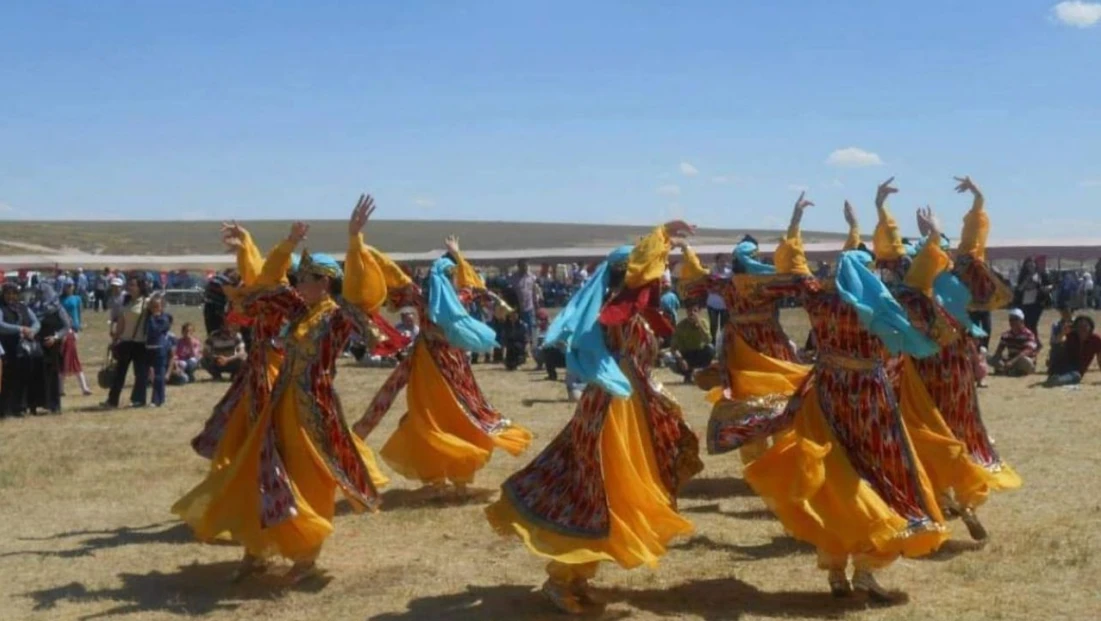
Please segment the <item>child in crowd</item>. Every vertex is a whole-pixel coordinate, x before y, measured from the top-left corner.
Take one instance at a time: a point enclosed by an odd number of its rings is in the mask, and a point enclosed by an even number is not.
[[[146,329],[146,356],[149,361],[153,377],[152,403],[153,407],[160,407],[164,405],[166,396],[166,379],[169,345],[168,337],[172,324],[172,316],[165,312],[165,305],[163,296],[155,295],[150,298],[148,306],[148,315]]]
[[[195,381],[195,373],[198,368],[202,352],[202,344],[194,334],[195,330],[192,323],[188,322],[181,327],[181,335],[175,344],[175,348],[170,375],[173,379],[171,383],[190,383]]]

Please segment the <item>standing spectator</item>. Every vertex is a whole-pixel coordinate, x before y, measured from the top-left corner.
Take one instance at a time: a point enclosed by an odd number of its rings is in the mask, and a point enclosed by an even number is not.
[[[1036,260],[1032,257],[1025,259],[1018,277],[1015,289],[1015,304],[1023,314],[1024,325],[1034,336],[1038,329],[1038,324],[1044,308],[1048,294],[1042,277],[1037,268]]]
[[[506,369],[511,371],[517,369],[526,361],[528,341],[530,334],[528,327],[521,320],[518,311],[511,311],[506,317],[501,333],[502,340],[498,341],[504,346],[504,362]]]
[[[37,335],[38,349],[37,354],[32,356],[31,368],[27,391],[27,405],[32,415],[39,415],[39,409],[43,409],[54,415],[61,412],[61,398],[62,344],[71,330],[70,319],[61,304],[59,297],[51,285],[43,283],[37,287],[35,301],[31,307],[41,326]],[[72,283],[66,282],[65,287],[72,287]]]
[[[78,268],[76,277],[75,278],[75,293],[79,296],[83,308],[88,308],[91,300],[90,295],[90,287],[88,277],[83,268]]]
[[[172,316],[165,312],[163,294],[155,294],[149,298],[148,306],[145,347],[148,364],[152,372],[152,407],[162,407],[165,401],[168,359],[170,350],[168,339],[173,320]]]
[[[1025,376],[1034,372],[1036,355],[1039,348],[1035,335],[1025,324],[1025,313],[1019,309],[1011,309],[1009,313],[1010,329],[1002,334],[998,347],[989,361],[990,365],[996,374],[1011,376]]]
[[[1081,309],[1090,308],[1092,304],[1094,285],[1093,276],[1088,270],[1084,270],[1079,277],[1078,286],[1077,298],[1075,307]]]
[[[527,329],[529,336],[529,342],[534,342],[536,299],[536,277],[530,273],[527,259],[520,259],[517,264],[517,270],[510,280],[510,285],[513,292],[519,319]]]
[[[174,362],[176,367],[174,375],[181,375],[186,378],[186,383],[195,382],[195,373],[199,365],[202,352],[202,344],[194,335],[194,325],[189,322],[182,325],[180,337],[177,342],[175,347]]]
[[[708,314],[711,342],[715,344],[717,333],[721,327],[725,325],[728,318],[728,313],[722,294],[714,292],[709,293],[706,299]],[[715,258],[715,263],[712,269],[712,276],[725,279],[731,278],[732,272],[726,255],[718,254]]]
[[[78,335],[83,330],[83,317],[84,301],[80,295],[75,292],[72,285],[67,285],[61,299],[61,304],[69,317],[71,328],[61,345],[61,356],[62,396],[64,396],[64,378],[74,376],[78,378],[82,393],[85,397],[92,394],[83,370],[79,356]]]
[[[235,270],[228,269],[220,273],[214,275],[208,282],[205,288],[204,297],[203,315],[206,332],[208,336],[222,328],[225,322],[226,310],[228,302],[225,291],[225,286],[234,284],[237,279]]]
[[[200,366],[210,374],[215,381],[220,381],[223,374],[234,375],[240,370],[247,356],[245,344],[240,334],[236,323],[230,322],[211,333],[206,340]]]
[[[100,312],[108,310],[107,290],[111,277],[110,268],[105,267],[102,271],[94,275],[92,284],[93,308],[96,312]]]
[[[40,328],[39,320],[26,304],[21,301],[19,285],[5,282],[2,287],[3,296],[0,300],[0,347],[4,352],[3,376],[0,382],[0,417],[23,417],[27,404],[27,389],[30,378],[32,357],[37,347],[36,337]]]
[[[695,370],[707,367],[714,360],[715,350],[707,320],[700,314],[698,306],[694,303],[690,303],[685,306],[686,312],[686,317],[675,325],[671,348],[676,360],[676,371],[682,375],[686,383],[691,383]]]
[[[1049,375],[1045,385],[1051,387],[1079,384],[1095,359],[1101,364],[1101,336],[1095,334],[1095,322],[1088,316],[1082,315],[1074,319],[1072,328],[1065,332],[1056,354],[1054,347],[1052,360],[1049,366]]]
[[[126,292],[122,300],[112,312],[112,321],[114,325],[114,336],[113,345],[117,363],[113,380],[106,400],[102,405],[106,408],[119,408],[119,399],[126,380],[126,375],[132,365],[134,370],[134,384],[130,394],[130,407],[142,407],[146,406],[149,370],[146,354],[146,331],[148,310],[147,306],[149,293],[146,281],[131,276],[126,283]]]

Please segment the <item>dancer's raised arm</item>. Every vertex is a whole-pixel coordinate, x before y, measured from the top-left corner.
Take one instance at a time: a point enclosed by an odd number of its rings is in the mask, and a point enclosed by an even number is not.
[[[369,195],[361,195],[349,219],[348,228],[349,239],[345,262],[343,293],[344,300],[367,313],[375,312],[386,300],[387,292],[385,277],[382,270],[364,243],[363,232],[371,216],[376,210],[374,199]]]

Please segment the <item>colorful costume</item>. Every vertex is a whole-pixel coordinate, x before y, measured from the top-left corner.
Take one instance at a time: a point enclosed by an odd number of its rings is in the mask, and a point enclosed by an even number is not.
[[[918,424],[932,425],[941,433],[950,433],[966,446],[963,455],[942,456],[926,455],[919,443],[918,452],[938,493],[947,501],[947,491],[954,491],[954,501],[966,512],[964,516],[977,539],[986,535],[970,512],[985,501],[989,491],[1020,488],[1021,480],[1009,465],[1002,462],[990,441],[981,418],[972,361],[976,344],[973,337],[984,335],[968,316],[971,294],[956,273],[949,271],[952,262],[938,243],[926,240],[920,248],[906,251],[914,257],[901,286],[894,287],[894,294],[907,311],[912,323],[941,345],[937,355],[922,359],[905,358],[898,370],[900,393],[931,402],[936,410],[928,412]],[[989,270],[982,259],[982,247],[974,246],[978,235],[965,225],[963,246],[972,248],[965,276],[980,283],[976,288],[982,291],[989,285],[994,294],[987,297],[988,303],[1006,300],[1011,294]],[[893,222],[887,213],[887,221],[881,221],[882,232],[877,228],[877,256],[884,245],[884,255],[889,257],[896,252],[890,251]],[[979,218],[970,213],[968,222],[975,223]]]
[[[727,426],[762,408],[784,408],[788,400],[810,371],[810,366],[798,363],[794,348],[779,322],[780,303],[785,298],[799,296],[812,279],[803,255],[801,240],[796,230],[782,241],[775,254],[775,267],[756,260],[757,243],[746,239],[734,249],[734,276],[729,280],[711,276],[691,250],[685,251],[681,277],[682,287],[689,296],[696,296],[700,290],[721,294],[730,313],[729,320],[723,329],[722,348],[719,358],[721,385],[710,389],[707,399],[713,406],[707,430],[707,447],[711,454],[731,451],[724,438]],[[743,463],[749,463],[767,449],[767,438],[761,438],[741,448]]]
[[[173,506],[173,511],[191,526],[200,540],[208,541],[225,533],[243,544],[250,557],[262,558],[278,555],[303,563],[315,559],[332,528],[336,488],[340,488],[356,510],[374,510],[379,505],[378,487],[385,483],[369,450],[349,431],[333,386],[334,367],[351,333],[367,338],[378,337],[368,313],[378,308],[387,295],[381,271],[358,234],[350,238],[342,302],[326,297],[314,305],[307,305],[296,291],[284,285],[258,286],[246,292],[244,306],[247,311],[269,313],[290,323],[284,341],[284,356],[270,400],[247,431],[245,439],[223,468],[212,470],[204,481]],[[331,257],[303,255],[299,274],[318,274],[339,279],[340,267]],[[286,241],[274,251],[281,261],[289,259],[292,244]]]
[[[904,311],[866,265],[872,261],[868,253],[857,250],[842,253],[835,279],[807,292],[804,300],[818,348],[817,363],[782,415],[757,414],[729,431],[731,445],[775,433],[775,444],[745,469],[745,479],[766,502],[792,536],[817,546],[820,567],[831,570],[831,586],[848,589],[844,573],[850,557],[867,585],[873,569],[889,564],[898,556],[921,556],[935,550],[948,537],[932,486],[915,454],[912,438],[903,423],[905,403],[900,403],[889,379],[886,365],[893,351],[928,357],[937,347],[908,323]],[[963,448],[954,440],[929,434],[928,439],[947,450]]]
[[[283,358],[283,349],[279,339],[286,317],[271,306],[254,304],[250,309],[240,308],[231,315],[231,319],[241,316],[248,317],[254,340],[242,371],[235,375],[226,393],[218,402],[200,434],[190,443],[197,454],[212,461],[211,467],[216,469],[227,465],[237,453],[249,430],[266,406]],[[293,262],[292,254],[284,247],[275,249],[267,259],[263,259],[249,235],[244,233],[237,251],[237,265],[242,287],[227,290],[235,305],[240,306],[242,302],[240,292],[254,286],[271,286],[286,282],[286,274]]]
[[[438,485],[448,481],[461,486],[472,482],[476,472],[487,464],[495,447],[514,455],[522,453],[532,441],[530,432],[506,419],[490,404],[476,382],[466,352],[482,353],[491,351],[497,346],[494,330],[467,314],[451,280],[453,276],[463,297],[485,290],[485,285],[470,265],[460,256],[445,256],[436,261],[430,271],[427,295],[395,264],[377,250],[369,249],[373,259],[381,267],[387,284],[387,299],[393,307],[414,306],[419,313],[420,330],[411,353],[394,370],[380,389],[356,426],[357,433],[364,438],[377,426],[402,388],[407,388],[407,413],[379,453],[387,464],[404,477]]]
[[[671,325],[659,310],[659,283],[665,268],[670,245],[664,229],[658,229],[633,248],[624,246],[611,254],[558,316],[548,331],[546,343],[565,343],[568,369],[588,383],[570,422],[534,461],[502,484],[502,497],[486,510],[488,521],[501,534],[520,537],[532,553],[550,560],[546,591],[561,607],[580,606],[576,600],[584,597],[584,586],[602,560],[616,563],[623,567],[655,566],[672,538],[692,532],[692,524],[676,512],[677,488],[702,469],[696,436],[685,424],[679,406],[650,375],[660,348],[660,339],[671,332]]]

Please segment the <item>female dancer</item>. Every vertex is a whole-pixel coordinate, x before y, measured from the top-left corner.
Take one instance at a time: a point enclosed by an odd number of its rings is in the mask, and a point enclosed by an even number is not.
[[[919,210],[920,227],[927,236],[919,251],[916,247],[905,248],[895,221],[885,206],[886,194],[896,191],[889,186],[877,202],[878,221],[874,238],[877,263],[891,292],[906,312],[911,324],[939,346],[938,354],[922,359],[922,364],[937,369],[941,360],[955,361],[958,356],[964,356],[965,375],[959,376],[959,381],[975,385],[966,342],[970,339],[970,320],[965,325],[944,307],[946,297],[938,294],[934,283],[942,283],[938,291],[961,297],[968,295],[961,283],[950,283],[950,260],[940,245],[941,235],[931,210]],[[973,511],[985,501],[991,489],[1001,489],[997,476],[972,459],[969,453],[939,442],[940,437],[956,437],[943,418],[938,401],[927,388],[912,356],[901,356],[891,361],[890,372],[903,407],[904,422],[913,441],[915,450],[943,507],[953,507],[952,493],[960,506],[960,511],[972,537],[978,540],[986,539],[986,532]],[[965,315],[967,299],[958,301],[959,315]]]
[[[739,430],[743,442],[775,433],[775,444],[745,469],[745,480],[762,496],[792,536],[816,546],[819,566],[827,570],[830,589],[837,596],[847,595],[854,588],[867,593],[874,602],[892,601],[894,596],[878,584],[872,572],[890,564],[899,556],[920,556],[936,550],[948,537],[934,492],[903,423],[903,414],[885,366],[891,354],[905,352],[920,357],[934,354],[937,346],[911,325],[902,309],[868,266],[874,261],[869,253],[859,249],[842,252],[834,279],[808,291],[804,300],[818,348],[818,357],[811,373],[780,416],[757,416],[744,420]],[[934,438],[947,450],[960,445],[950,438]],[[855,567],[851,585],[845,571],[851,559]],[[889,181],[879,188],[880,195],[890,188]],[[731,427],[731,444],[737,444]]]
[[[724,440],[725,425],[761,408],[785,408],[788,400],[810,371],[809,366],[798,363],[796,353],[779,321],[779,304],[784,297],[798,296],[812,279],[803,254],[799,226],[804,210],[813,205],[802,192],[795,205],[786,235],[775,253],[775,266],[759,262],[757,241],[747,235],[733,250],[733,278],[728,280],[711,277],[692,250],[685,248],[681,277],[682,285],[692,295],[701,288],[722,296],[730,313],[723,331],[722,348],[718,364],[721,368],[722,385],[709,391],[708,400],[713,406],[707,433],[708,451],[713,454],[730,451]],[[742,463],[749,463],[767,449],[767,437],[741,447]]]
[[[483,281],[461,255],[457,238],[446,239],[448,252],[434,263],[429,273],[427,291],[423,292],[403,270],[382,253],[372,248],[368,250],[383,272],[389,304],[395,308],[414,306],[422,324],[412,352],[394,369],[354,428],[360,438],[366,438],[390,408],[397,395],[405,386],[408,412],[379,453],[385,462],[404,477],[422,482],[441,492],[449,481],[461,495],[476,474],[489,460],[495,447],[500,448],[515,456],[523,452],[531,441],[531,433],[505,418],[488,402],[474,378],[466,352],[487,353],[497,347],[495,334],[491,328],[467,314],[460,296],[487,295]]]
[[[214,408],[202,431],[191,442],[193,449],[201,456],[211,460],[211,468],[218,469],[230,463],[247,436],[249,430],[266,406],[283,359],[283,352],[279,337],[287,316],[275,306],[258,304],[244,313],[242,292],[254,286],[269,287],[287,283],[286,275],[296,261],[291,252],[297,242],[290,239],[284,241],[272,251],[266,260],[261,256],[248,231],[234,222],[222,224],[223,242],[236,253],[237,267],[242,286],[225,289],[235,308],[230,314],[229,321],[239,321],[238,317],[247,317],[252,329],[253,346],[249,348],[243,371],[235,375],[229,388]]]
[[[942,490],[941,504],[961,516],[974,540],[986,540],[987,532],[975,514],[975,508],[985,500],[988,492],[1020,488],[1022,483],[1015,471],[1000,459],[990,440],[982,420],[974,373],[975,337],[984,334],[971,320],[968,312],[972,298],[970,288],[960,279],[961,274],[983,295],[985,309],[1007,304],[1012,294],[1008,286],[993,274],[983,259],[987,226],[982,194],[968,177],[958,178],[957,192],[973,192],[975,202],[965,219],[960,256],[965,257],[964,267],[949,272],[951,262],[944,251],[928,240],[937,238],[938,225],[930,210],[919,212],[919,227],[927,239],[906,275],[905,286],[896,295],[906,308],[915,324],[922,323],[941,344],[939,355],[923,359],[908,358],[905,362],[903,390],[925,391],[952,434],[967,447],[966,457],[973,466],[983,469],[983,476],[968,477],[974,484],[968,489],[953,485],[954,499]],[[933,468],[928,466],[935,486],[938,482]]]
[[[352,332],[371,339],[376,332],[366,312],[376,309],[387,295],[380,269],[364,246],[361,231],[374,210],[373,199],[361,196],[349,222],[349,247],[346,258],[346,278],[341,292],[341,267],[332,257],[302,253],[295,290],[284,285],[258,286],[246,296],[245,309],[264,308],[288,318],[289,326],[284,342],[285,354],[271,398],[227,467],[210,471],[206,479],[173,507],[173,511],[187,522],[201,540],[208,541],[226,532],[245,546],[245,555],[237,575],[238,579],[262,570],[267,558],[278,555],[295,561],[286,579],[293,584],[312,575],[324,541],[332,531],[335,491],[339,487],[357,510],[375,510],[380,502],[376,487],[385,479],[379,474],[370,451],[349,431],[333,386],[334,366]],[[278,250],[286,253],[305,238],[308,226],[298,223]]]
[[[547,344],[564,343],[567,348],[567,368],[588,383],[570,423],[533,462],[503,483],[501,498],[486,509],[488,521],[500,534],[518,536],[533,554],[549,559],[543,593],[564,612],[579,614],[592,604],[587,586],[601,561],[614,562],[627,569],[646,564],[654,568],[672,538],[692,532],[692,524],[675,510],[678,487],[701,470],[696,435],[685,425],[679,406],[649,374],[660,347],[660,339],[673,329],[659,309],[660,285],[671,246],[694,229],[678,220],[660,227],[633,247],[624,246],[611,253],[550,326],[546,338]]]

